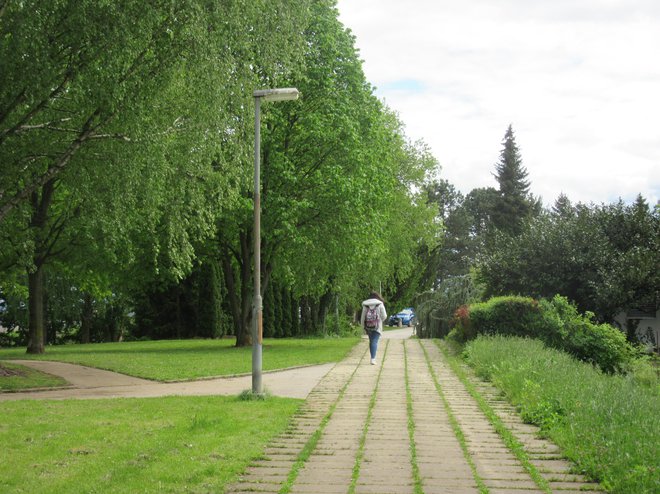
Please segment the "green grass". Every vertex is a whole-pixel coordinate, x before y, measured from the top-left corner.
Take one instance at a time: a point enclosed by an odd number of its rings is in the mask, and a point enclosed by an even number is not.
[[[0,391],[17,391],[34,388],[44,388],[64,386],[68,384],[64,379],[54,376],[23,366],[7,362],[0,362]]]
[[[190,380],[206,377],[251,373],[251,347],[235,348],[233,339],[216,340],[173,340],[50,346],[43,355],[27,355],[23,349],[0,349],[0,360],[16,358],[25,359],[52,360],[74,363],[118,372],[133,376],[161,381]],[[318,364],[340,361],[360,339],[354,336],[350,338],[288,339],[266,339],[263,345],[263,371],[297,366]]]
[[[225,484],[232,481],[253,460],[261,456],[266,444],[283,431],[300,404],[300,400],[271,398],[266,401],[242,401],[234,397],[168,397],[166,398],[52,401],[21,401],[0,403],[0,445],[0,493],[28,492],[53,494],[75,492],[98,493],[192,493],[223,492]]]
[[[638,384],[633,378],[617,375],[605,375],[593,366],[575,360],[566,354],[543,346],[539,341],[516,338],[496,337],[480,337],[466,345],[465,352],[468,361],[481,377],[493,381],[521,411],[524,420],[541,426],[543,432],[557,444],[568,458],[578,465],[580,471],[597,480],[610,492],[620,494],[648,494],[660,492],[660,458],[658,447],[660,440],[659,414],[660,410],[660,394],[657,387]]]

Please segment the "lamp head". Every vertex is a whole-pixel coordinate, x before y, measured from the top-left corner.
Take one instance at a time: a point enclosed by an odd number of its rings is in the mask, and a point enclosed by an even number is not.
[[[299,91],[295,88],[275,88],[273,89],[255,90],[252,95],[256,98],[261,98],[265,101],[281,101],[294,100],[298,99],[299,95]]]

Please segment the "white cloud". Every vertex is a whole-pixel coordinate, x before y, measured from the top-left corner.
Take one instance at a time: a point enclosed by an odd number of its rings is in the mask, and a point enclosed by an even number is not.
[[[466,193],[474,187],[496,185],[492,175],[506,127],[512,123],[534,193],[551,204],[562,191],[575,201],[609,202],[620,197],[630,201],[640,192],[651,202],[658,202],[660,191],[660,64],[656,52],[660,42],[660,3],[649,0],[513,0],[420,0],[405,2],[390,0],[339,0],[340,19],[354,33],[368,80],[377,87],[377,94],[399,114],[411,139],[423,138],[431,147],[443,167],[441,174]]]

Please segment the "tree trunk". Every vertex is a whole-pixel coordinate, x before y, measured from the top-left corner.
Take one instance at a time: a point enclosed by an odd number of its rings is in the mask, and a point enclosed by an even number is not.
[[[175,300],[176,308],[176,323],[175,321],[176,326],[175,331],[176,329],[176,339],[181,339],[182,329],[182,322],[181,299],[181,291],[178,286],[176,289],[176,296]]]
[[[28,304],[29,310],[29,339],[27,349],[28,354],[44,354],[44,316],[43,305],[44,285],[43,266],[38,264],[35,271],[28,274],[28,278],[29,300]]]
[[[83,303],[81,317],[81,343],[85,344],[90,342],[91,327],[93,318],[93,299],[89,293],[85,292],[83,296]]]
[[[46,226],[49,209],[55,189],[55,183],[54,179],[47,182],[41,189],[41,194],[33,192],[31,197],[32,207],[32,215],[29,226],[35,231],[35,253],[33,259],[36,268],[34,272],[28,272],[28,283],[29,335],[27,353],[34,354],[43,354],[45,350],[44,345],[45,330],[44,323],[44,266],[48,253],[48,249],[44,244],[44,230]]]
[[[241,286],[240,290],[241,294],[241,331],[240,340],[238,333],[237,336],[236,346],[246,346],[252,344],[252,334],[251,329],[253,302],[253,295],[250,290],[252,286],[251,280],[252,276],[252,268],[251,270],[252,260],[251,251],[249,243],[250,237],[249,233],[245,231],[241,231],[240,236],[241,256],[240,269],[241,267],[240,276]]]
[[[319,306],[318,306],[320,325],[321,325],[323,334],[327,335],[326,321],[328,312],[332,301],[333,295],[330,290],[323,295],[319,301]]]
[[[229,303],[230,312],[232,320],[233,330],[236,337],[236,346],[248,346],[252,344],[250,332],[245,330],[243,326],[242,301],[238,295],[234,270],[232,264],[230,254],[228,249],[224,249],[222,260],[222,265]]]
[[[638,319],[626,319],[626,336],[628,341],[634,344],[640,343],[637,335],[637,327],[639,326],[640,320]]]

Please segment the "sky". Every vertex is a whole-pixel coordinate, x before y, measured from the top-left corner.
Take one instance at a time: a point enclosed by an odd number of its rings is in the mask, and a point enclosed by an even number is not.
[[[398,114],[408,138],[427,142],[441,167],[440,176],[465,193],[477,187],[497,187],[494,173],[507,127],[511,123],[533,193],[550,206],[562,192],[573,202],[611,203],[620,198],[631,203],[640,192],[652,206],[660,199],[660,0],[338,0],[339,20],[353,33],[367,79],[376,89],[376,95]]]

